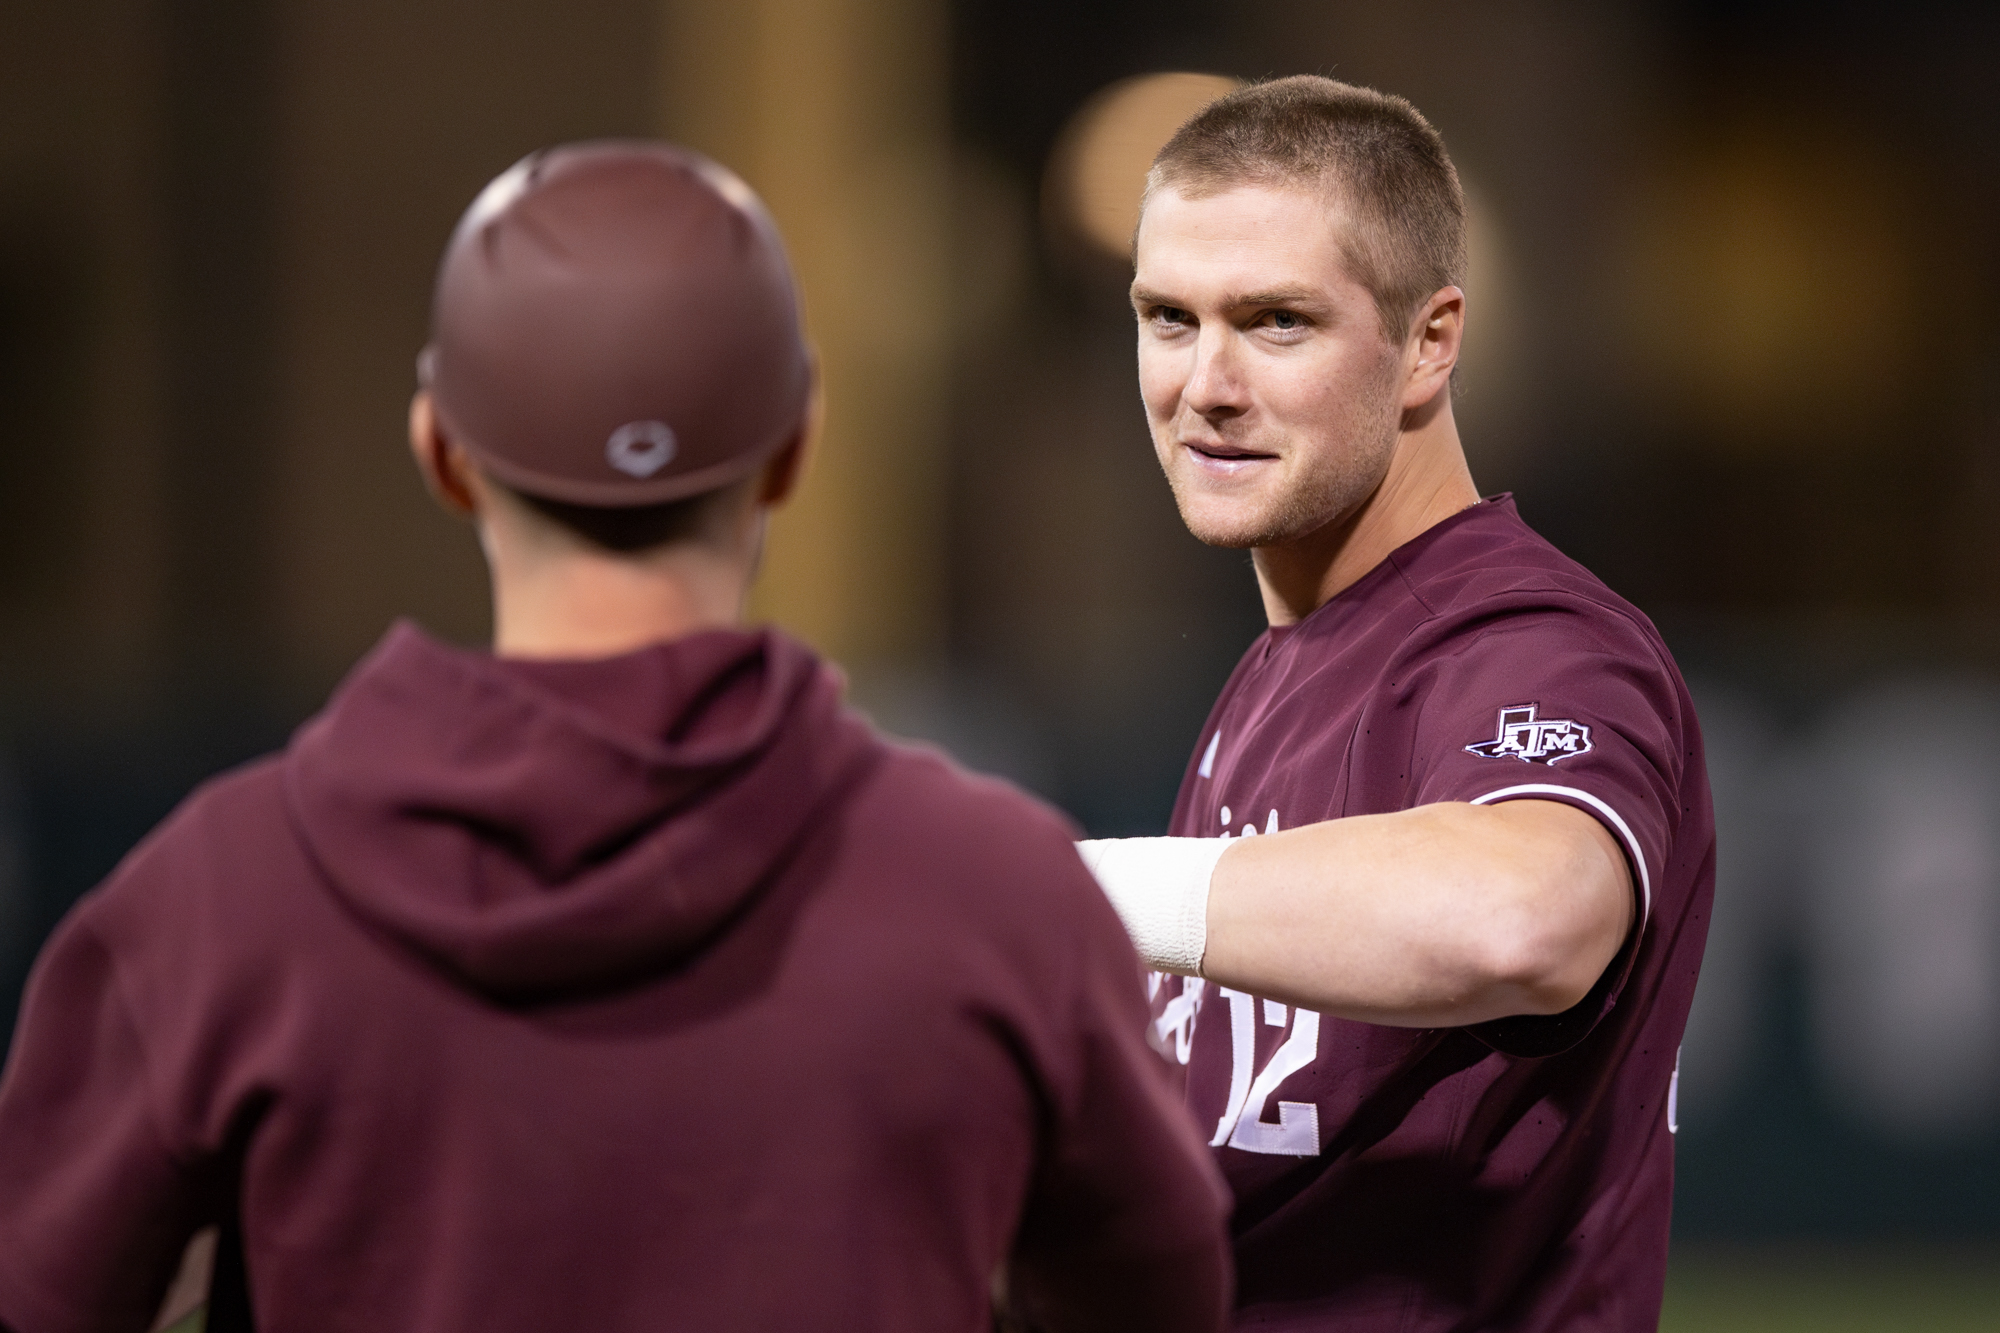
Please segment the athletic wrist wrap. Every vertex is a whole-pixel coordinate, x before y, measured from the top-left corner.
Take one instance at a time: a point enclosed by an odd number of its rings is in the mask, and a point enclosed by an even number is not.
[[[1155,837],[1082,841],[1077,849],[1120,917],[1138,953],[1151,967],[1186,975],[1199,975],[1206,942],[1206,913],[1215,862],[1232,841],[1226,838]]]

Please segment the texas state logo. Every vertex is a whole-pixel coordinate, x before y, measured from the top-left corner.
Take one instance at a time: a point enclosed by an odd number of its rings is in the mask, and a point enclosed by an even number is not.
[[[1590,726],[1571,720],[1538,718],[1538,704],[1530,703],[1505,707],[1499,711],[1498,733],[1495,739],[1464,746],[1467,752],[1485,757],[1514,758],[1523,762],[1549,764],[1587,752],[1592,748]]]

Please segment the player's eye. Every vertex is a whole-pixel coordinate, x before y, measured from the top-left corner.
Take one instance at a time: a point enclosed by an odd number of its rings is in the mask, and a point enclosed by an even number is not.
[[[1155,319],[1162,323],[1178,325],[1191,322],[1191,315],[1182,308],[1167,306],[1156,307],[1154,314]]]
[[[1284,331],[1296,330],[1305,327],[1305,321],[1295,312],[1284,310],[1272,310],[1267,313],[1267,319],[1271,327]]]

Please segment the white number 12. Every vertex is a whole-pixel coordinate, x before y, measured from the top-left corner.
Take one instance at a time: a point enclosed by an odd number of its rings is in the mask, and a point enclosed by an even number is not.
[[[1290,1010],[1291,1032],[1259,1073],[1254,1070],[1258,999],[1246,993],[1223,987],[1220,993],[1229,1001],[1232,1050],[1232,1071],[1228,1101],[1210,1146],[1228,1145],[1246,1151],[1281,1155],[1314,1156],[1319,1150],[1317,1107],[1310,1102],[1278,1101],[1276,1123],[1263,1119],[1264,1108],[1285,1078],[1311,1063],[1316,1056],[1320,1014],[1299,1007]],[[1262,1003],[1264,1023],[1281,1028],[1287,1023],[1287,1006],[1265,999]]]

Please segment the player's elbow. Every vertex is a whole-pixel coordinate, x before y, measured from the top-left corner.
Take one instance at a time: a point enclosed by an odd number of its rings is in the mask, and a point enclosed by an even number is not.
[[[1530,959],[1507,978],[1506,989],[1519,997],[1518,1002],[1507,1007],[1515,1014],[1549,1015],[1564,1012],[1582,1001],[1591,990],[1608,960],[1598,961],[1591,951],[1571,945],[1561,949],[1551,942],[1535,947]]]
[[[1625,861],[1594,819],[1569,807],[1530,801],[1507,806],[1454,810],[1477,841],[1477,880],[1463,900],[1479,905],[1466,919],[1472,963],[1469,990],[1482,997],[1474,1007],[1492,1017],[1563,1012],[1585,998],[1616,954],[1627,933],[1634,905]]]
[[[1507,877],[1508,882],[1495,887],[1494,909],[1486,918],[1476,960],[1481,988],[1505,1014],[1555,1014],[1571,1008],[1587,995],[1622,941],[1622,930],[1599,905],[1593,888],[1553,874],[1524,870]]]

